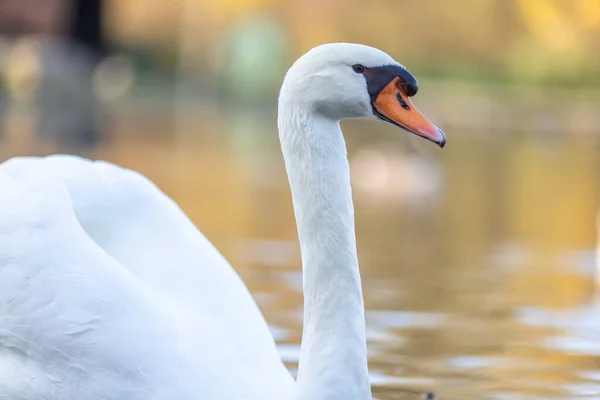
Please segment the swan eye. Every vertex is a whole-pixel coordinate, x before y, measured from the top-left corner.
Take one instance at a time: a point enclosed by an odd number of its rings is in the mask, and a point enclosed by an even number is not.
[[[364,66],[360,64],[357,64],[352,66],[353,71],[357,73],[364,73],[366,68]]]

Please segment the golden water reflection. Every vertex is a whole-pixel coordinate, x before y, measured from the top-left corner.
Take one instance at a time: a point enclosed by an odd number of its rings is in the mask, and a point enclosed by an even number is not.
[[[405,390],[432,391],[441,399],[567,399],[600,397],[600,306],[594,299],[592,250],[595,240],[595,219],[600,183],[598,139],[571,136],[544,138],[536,134],[486,135],[484,140],[477,132],[447,132],[450,144],[442,152],[422,141],[392,136],[393,129],[366,121],[344,123],[352,165],[359,251],[367,311],[369,349],[375,396],[381,399],[416,398]],[[145,173],[174,198],[233,264],[251,289],[273,329],[286,363],[295,372],[301,335],[302,298],[300,262],[292,207],[274,123],[249,118],[248,124],[223,120],[192,122],[190,133],[176,139],[154,139],[153,130],[170,128],[132,120],[119,121],[110,140],[86,156],[109,160]],[[2,160],[18,154],[40,154],[62,150],[25,144],[5,143],[0,150]]]

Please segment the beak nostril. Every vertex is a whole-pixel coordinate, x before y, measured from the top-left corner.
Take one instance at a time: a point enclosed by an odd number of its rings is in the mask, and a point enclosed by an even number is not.
[[[402,107],[404,109],[408,111],[410,110],[410,107],[401,96],[398,92],[396,95],[396,97],[398,101]]]

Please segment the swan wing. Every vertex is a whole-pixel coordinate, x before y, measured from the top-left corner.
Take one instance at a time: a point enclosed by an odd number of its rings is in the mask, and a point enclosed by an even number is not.
[[[268,393],[286,394],[290,392],[293,381],[279,357],[270,331],[261,313],[243,282],[226,260],[193,224],[176,204],[150,181],[138,173],[104,162],[95,162],[72,156],[53,156],[42,158],[15,158],[0,166],[0,171],[19,181],[45,176],[44,182],[57,182],[56,186],[62,186],[68,195],[63,208],[70,211],[71,228],[79,227],[77,237],[118,267],[113,268],[129,280],[113,277],[118,282],[135,282],[155,302],[143,301],[149,311],[168,310],[169,318],[186,333],[185,349],[194,359],[184,371],[197,371],[210,376],[213,384],[204,386],[203,391],[222,390],[224,385],[237,388],[269,397]],[[152,329],[164,319],[158,316],[150,316],[145,324]],[[135,294],[133,287],[122,287],[122,296]],[[89,292],[92,298],[102,299],[97,293]],[[172,349],[165,352],[165,356],[178,353]],[[230,384],[219,383],[225,376]],[[71,297],[69,301],[76,303],[80,299]],[[60,236],[63,232],[57,231],[53,236]],[[105,350],[115,352],[116,347]],[[89,249],[85,255],[91,258]],[[90,309],[79,304],[85,311]]]
[[[147,377],[165,376],[166,370],[158,358],[176,353],[165,346],[157,348],[156,343],[166,343],[176,335],[167,315],[151,291],[131,273],[113,260],[86,235],[77,222],[65,187],[58,181],[32,185],[17,181],[5,174],[0,175],[0,399],[67,399],[113,392],[115,397],[140,393],[140,386],[151,392],[155,389]]]

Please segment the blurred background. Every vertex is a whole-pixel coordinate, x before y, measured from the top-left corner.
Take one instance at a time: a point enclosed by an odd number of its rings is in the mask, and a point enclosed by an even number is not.
[[[387,125],[368,121],[345,121],[356,208],[358,246],[367,311],[369,356],[375,395],[380,399],[412,398],[413,392],[435,391],[439,398],[548,399],[600,398],[600,281],[594,259],[597,209],[600,204],[600,0],[375,0],[370,2],[351,0],[144,0],[0,0],[0,161],[19,155],[41,155],[59,152],[109,160],[144,173],[175,199],[242,275],[269,321],[286,364],[295,374],[299,352],[302,310],[300,258],[292,207],[276,130],[277,93],[286,70],[296,58],[317,44],[336,41],[356,42],[378,47],[404,64],[421,82],[415,101],[420,110],[445,131],[449,141],[444,151]]]

